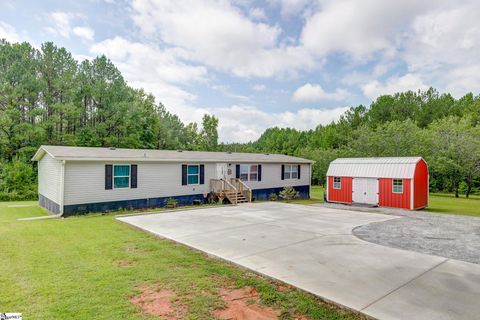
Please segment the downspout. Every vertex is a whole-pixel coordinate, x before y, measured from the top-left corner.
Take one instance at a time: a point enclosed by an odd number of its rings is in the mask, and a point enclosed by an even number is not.
[[[60,211],[58,214],[45,216],[35,217],[26,218],[22,218],[16,219],[20,221],[41,220],[59,218],[63,217],[64,207],[64,187],[65,167],[65,160],[62,160],[61,165],[61,171],[60,192]]]

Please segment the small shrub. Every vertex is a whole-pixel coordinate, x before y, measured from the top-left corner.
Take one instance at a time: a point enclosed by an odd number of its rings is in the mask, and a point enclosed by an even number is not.
[[[279,194],[279,196],[283,199],[287,201],[292,200],[298,198],[299,194],[299,192],[295,190],[292,186],[287,186],[283,188],[283,189]]]
[[[270,192],[269,199],[271,201],[276,201],[278,198],[277,194],[273,192],[271,194]]]
[[[167,207],[176,207],[178,203],[179,202],[175,199],[173,198],[169,198],[164,201],[166,202],[164,202]]]

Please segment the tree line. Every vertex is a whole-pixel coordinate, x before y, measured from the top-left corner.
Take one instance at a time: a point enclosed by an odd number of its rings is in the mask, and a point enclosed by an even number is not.
[[[65,49],[48,42],[37,49],[27,43],[13,44],[0,40],[0,200],[36,198],[36,169],[30,159],[41,144],[57,145],[190,150],[258,152],[279,153],[309,158],[316,161],[313,167],[312,183],[324,184],[328,163],[339,157],[403,156],[422,156],[428,161],[430,172],[430,190],[437,191],[471,194],[480,190],[480,97],[469,93],[457,100],[448,93],[441,94],[434,89],[415,92],[409,91],[379,97],[367,107],[362,105],[352,107],[336,121],[305,132],[290,128],[271,128],[266,130],[258,140],[248,143],[218,144],[218,119],[213,115],[204,115],[201,125],[194,123],[184,124],[150,94],[130,87],[112,62],[105,56],[79,62]]]
[[[335,122],[325,125],[319,125],[313,130],[304,131],[288,128],[268,128],[257,141],[245,144],[220,145],[225,150],[236,151],[280,153],[304,157],[315,161],[312,178],[314,184],[324,184],[329,163],[339,157],[375,157],[422,156],[430,167],[430,191],[452,192],[457,196],[463,192],[467,197],[473,192],[479,192],[480,186],[480,97],[469,93],[457,100],[449,94],[442,94],[431,88],[425,91],[404,92],[378,97],[368,108],[363,105],[352,107]]]
[[[39,50],[25,42],[12,44],[0,39],[0,199],[20,199],[36,197],[36,169],[29,160],[41,144],[56,145],[112,147],[158,149],[210,150],[217,148],[218,138],[217,130],[218,119],[211,115],[204,115],[201,131],[196,123],[183,124],[176,115],[167,111],[161,103],[157,103],[152,95],[132,88],[128,85],[115,65],[106,56],[100,56],[95,59],[77,62],[69,51],[50,42],[44,43]]]

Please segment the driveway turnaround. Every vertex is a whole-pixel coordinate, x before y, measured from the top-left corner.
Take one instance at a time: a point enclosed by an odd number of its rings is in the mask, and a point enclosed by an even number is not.
[[[380,319],[478,319],[480,312],[480,265],[411,251],[387,247],[361,240],[352,234],[352,229],[367,224],[401,218],[380,214],[342,210],[332,208],[271,202],[236,205],[123,217],[117,219],[162,237],[167,238],[274,278],[314,294],[322,298]]]

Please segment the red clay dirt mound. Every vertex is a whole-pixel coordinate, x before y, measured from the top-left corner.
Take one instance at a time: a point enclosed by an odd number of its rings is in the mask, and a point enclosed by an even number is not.
[[[225,304],[225,308],[216,310],[212,313],[216,318],[234,320],[265,320],[278,319],[278,314],[273,308],[261,306],[259,304],[259,299],[258,294],[254,288],[248,286],[240,289],[220,289],[220,294]]]
[[[146,288],[138,295],[130,298],[130,301],[141,308],[145,314],[157,316],[167,320],[178,320],[183,319],[187,311],[187,307],[184,305],[174,305],[173,302],[176,297],[175,293],[166,289],[161,289],[155,290],[150,288]]]

